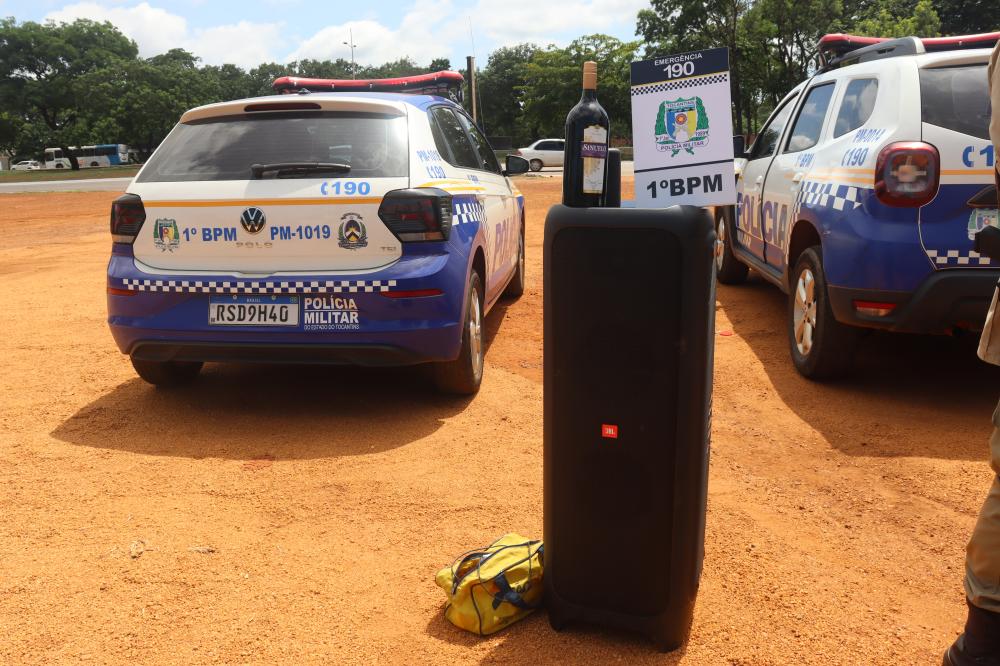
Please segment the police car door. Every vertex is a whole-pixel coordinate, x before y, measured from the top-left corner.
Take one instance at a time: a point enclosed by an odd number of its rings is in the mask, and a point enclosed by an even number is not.
[[[516,265],[519,240],[515,223],[515,198],[509,183],[503,174],[492,148],[483,134],[465,113],[457,113],[479,157],[478,181],[485,189],[487,218],[484,227],[486,249],[487,278],[485,287],[487,303],[491,302],[507,282]]]
[[[804,180],[814,161],[814,149],[821,140],[834,94],[836,83],[831,74],[813,79],[812,85],[805,94],[803,103],[799,105],[796,117],[766,177],[763,191],[761,209],[761,225],[765,247],[766,263],[781,272],[785,271],[788,235],[795,220],[791,219]]]
[[[763,262],[765,258],[765,247],[761,224],[761,197],[766,176],[781,137],[795,104],[798,94],[797,90],[791,93],[782,101],[758,135],[750,149],[747,161],[737,183],[736,232],[735,245]]]

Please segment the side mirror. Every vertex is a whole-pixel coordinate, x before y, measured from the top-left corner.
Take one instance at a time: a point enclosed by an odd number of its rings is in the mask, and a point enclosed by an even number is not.
[[[733,138],[733,146],[734,158],[738,159],[747,157],[745,137],[741,135],[735,135]]]
[[[529,162],[525,158],[514,155],[507,155],[506,157],[504,175],[507,176],[516,175],[526,173],[529,171]]]

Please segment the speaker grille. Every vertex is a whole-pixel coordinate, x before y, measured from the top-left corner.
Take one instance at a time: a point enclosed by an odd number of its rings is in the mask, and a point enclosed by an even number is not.
[[[545,495],[552,499],[549,539],[555,584],[567,601],[635,615],[654,615],[667,607],[670,577],[664,571],[670,564],[675,457],[677,377],[681,327],[679,320],[683,272],[680,243],[668,230],[571,227],[558,231],[551,244],[551,280],[546,300],[551,309],[552,335],[545,343],[554,360],[547,385],[553,405],[546,464],[554,466]],[[604,424],[617,426],[617,439],[601,436]]]

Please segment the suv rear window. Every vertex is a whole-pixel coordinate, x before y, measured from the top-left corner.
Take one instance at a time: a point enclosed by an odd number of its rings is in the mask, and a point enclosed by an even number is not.
[[[990,109],[987,81],[987,68],[985,64],[978,64],[940,68],[929,68],[920,70],[922,120],[927,123],[983,139],[989,139]]]
[[[251,165],[290,162],[325,162],[344,163],[351,166],[351,172],[311,174],[307,177],[328,179],[336,177],[369,178],[406,176],[408,172],[407,142],[405,118],[380,114],[349,112],[287,112],[220,117],[180,124],[172,131],[141,172],[137,182],[172,182],[252,179]]]

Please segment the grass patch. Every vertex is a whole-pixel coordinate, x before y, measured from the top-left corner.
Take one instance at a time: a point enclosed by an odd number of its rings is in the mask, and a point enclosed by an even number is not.
[[[82,180],[98,178],[131,177],[135,175],[141,165],[124,166],[97,168],[88,168],[75,171],[68,169],[45,169],[38,171],[14,171],[6,170],[0,171],[0,183],[27,182],[39,182],[59,180]]]

